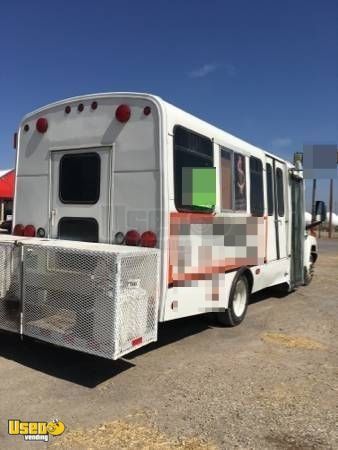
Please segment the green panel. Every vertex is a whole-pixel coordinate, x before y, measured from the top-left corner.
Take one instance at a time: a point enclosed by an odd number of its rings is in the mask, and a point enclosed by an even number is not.
[[[182,170],[182,202],[183,206],[194,206],[208,208],[213,208],[216,203],[216,171],[215,167],[184,167]]]

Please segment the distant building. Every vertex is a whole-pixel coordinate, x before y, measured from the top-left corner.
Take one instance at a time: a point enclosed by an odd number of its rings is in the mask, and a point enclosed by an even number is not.
[[[14,191],[15,179],[15,169],[10,169],[8,170],[0,170],[0,223],[7,219],[9,219],[12,214],[13,206]]]

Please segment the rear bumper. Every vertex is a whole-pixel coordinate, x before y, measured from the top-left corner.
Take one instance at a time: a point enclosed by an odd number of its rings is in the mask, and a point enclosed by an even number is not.
[[[0,328],[54,344],[111,359],[115,359],[157,339],[159,287],[159,253],[157,249],[136,248],[121,246],[50,240],[16,238],[12,236],[0,236]]]

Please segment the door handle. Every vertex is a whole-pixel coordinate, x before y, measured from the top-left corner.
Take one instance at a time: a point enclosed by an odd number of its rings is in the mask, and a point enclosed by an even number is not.
[[[56,210],[54,209],[52,209],[51,212],[50,216],[51,226],[54,227],[55,225]]]

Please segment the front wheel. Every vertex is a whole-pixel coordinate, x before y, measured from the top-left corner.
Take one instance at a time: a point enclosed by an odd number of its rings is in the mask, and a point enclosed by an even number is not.
[[[310,268],[304,267],[304,286],[306,286],[310,284],[313,278],[314,274],[314,264],[312,256],[309,267]]]
[[[230,293],[228,308],[223,312],[217,312],[217,319],[219,323],[225,326],[230,326],[232,327],[238,325],[243,321],[247,311],[249,296],[249,286],[247,278],[243,275],[239,275],[239,276],[235,278]]]

